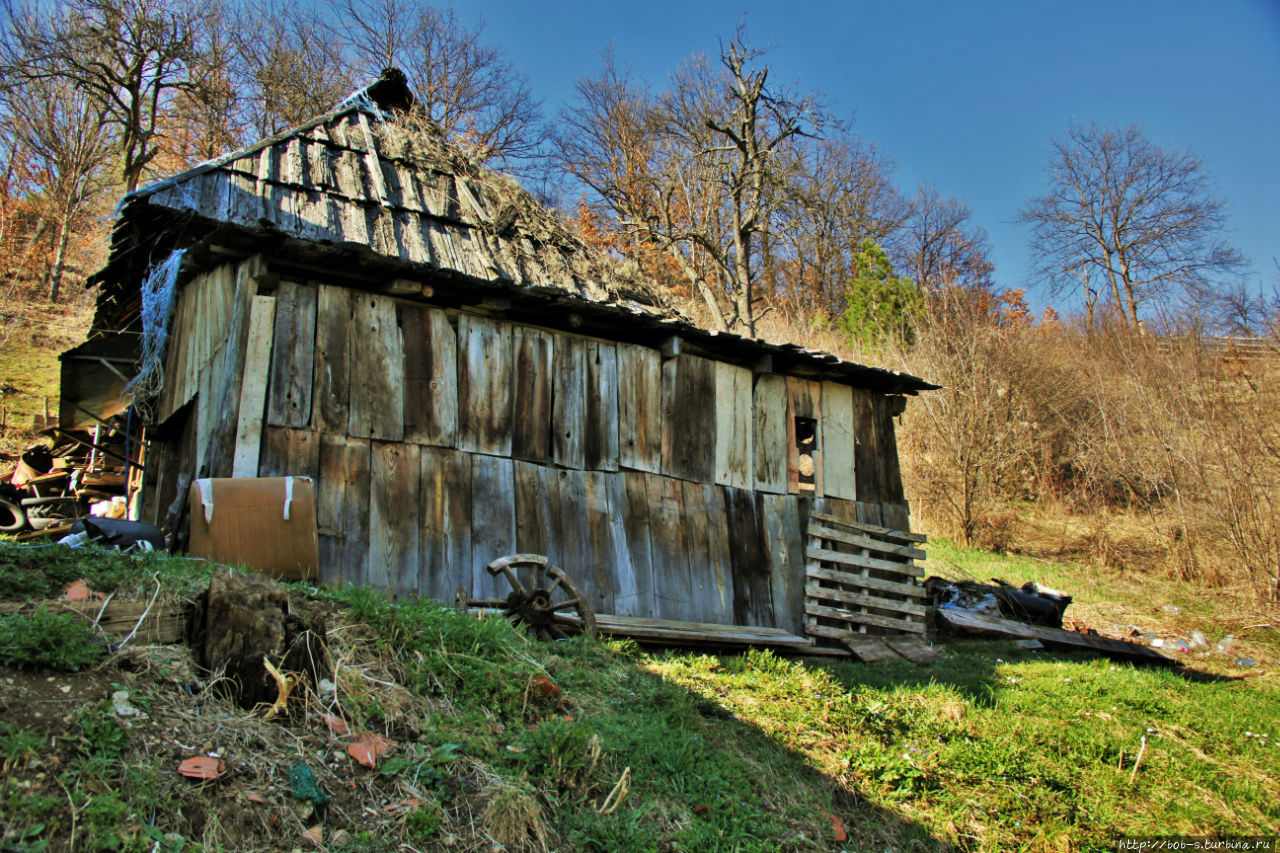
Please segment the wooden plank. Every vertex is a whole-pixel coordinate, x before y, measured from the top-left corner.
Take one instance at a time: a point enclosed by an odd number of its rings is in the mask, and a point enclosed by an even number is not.
[[[861,662],[871,664],[886,662],[898,662],[903,659],[885,640],[876,638],[867,638],[859,636],[858,640],[852,637],[842,639],[842,644],[854,654]]]
[[[861,389],[854,389],[852,399],[854,411],[855,471],[855,491],[858,502],[879,503],[881,499],[881,467],[879,456],[878,432],[876,428],[875,401],[877,395]]]
[[[821,497],[825,494],[824,485],[824,453],[821,428],[822,422],[821,383],[787,376],[788,408],[788,485],[791,490],[811,494],[815,497]],[[803,448],[798,446],[800,439],[796,430],[802,419],[814,429]],[[808,478],[804,472],[812,466],[811,482],[806,482]],[[807,464],[801,459],[804,455],[810,459]]]
[[[584,463],[589,470],[618,471],[619,443],[619,415],[617,353],[614,345],[609,342],[590,340],[586,342],[585,418],[583,443]]]
[[[918,585],[885,580],[878,578],[853,574],[832,569],[827,569],[816,564],[808,564],[805,569],[805,577],[832,581],[866,589],[874,589],[917,598],[927,598],[927,593]]]
[[[881,490],[879,499],[882,504],[892,504],[901,503],[904,499],[903,487],[899,465],[895,426],[892,411],[892,399],[879,395],[875,400],[875,417],[880,467],[880,484]]]
[[[629,554],[625,546],[625,535],[620,511],[611,500],[614,496],[609,486],[612,475],[601,472],[586,472],[584,476],[587,518],[587,566],[583,571],[593,573],[597,599],[596,612],[617,613],[617,594],[621,591],[625,598],[628,611],[634,608],[635,585],[629,562]]]
[[[856,498],[853,398],[853,392],[849,386],[824,380],[821,384],[822,406],[821,441],[823,456],[823,483],[824,493],[829,496],[851,500]]]
[[[321,580],[327,583],[343,582],[362,585],[367,581],[369,550],[369,513],[371,450],[369,441],[321,434],[319,453],[320,475],[317,482],[317,516],[321,561],[320,572]]]
[[[275,298],[267,296],[254,296],[249,323],[249,330],[241,389],[239,412],[232,469],[232,477],[255,477],[257,473],[266,396],[274,318]]]
[[[731,536],[723,489],[714,485],[703,486],[706,507],[708,559],[714,584],[719,615],[718,621],[734,623],[735,580],[733,570]],[[773,625],[771,620],[763,618],[758,624]]]
[[[922,623],[907,620],[832,607],[806,602],[805,607],[805,614],[826,618],[851,622],[864,625],[894,629],[906,632],[922,632],[926,629]],[[849,636],[855,636],[857,632],[849,631]]]
[[[752,373],[747,368],[715,361],[715,390],[714,401],[716,425],[715,435],[714,479],[717,484],[748,490],[754,483],[752,448],[755,427],[752,406]]]
[[[920,543],[926,543],[928,539],[927,535],[914,533],[906,530],[898,530],[882,526],[846,520],[827,513],[814,512],[811,517],[816,520],[838,527],[842,525],[851,529],[864,531],[879,537],[905,542]]]
[[[665,474],[698,483],[711,483],[714,469],[715,451],[714,361],[683,353],[662,363],[662,469]]]
[[[458,410],[459,448],[467,451],[510,456],[512,444],[512,341],[510,325],[500,320],[463,312],[458,319],[458,367],[459,377]]]
[[[802,628],[805,578],[804,537],[802,532],[799,499],[789,495],[763,494],[761,498],[762,521],[769,565],[771,595],[774,625],[797,633]]]
[[[616,549],[616,563],[611,572],[613,581],[614,613],[628,616],[649,614],[650,610],[641,608],[641,583],[640,572],[649,573],[650,567],[644,563],[638,568],[632,564],[632,550],[629,545],[627,528],[625,520],[628,507],[626,488],[626,474],[614,472],[601,475],[605,482],[608,500],[610,534],[612,538],[612,547]],[[651,578],[645,576],[644,581],[646,594],[650,591]]]
[[[444,603],[451,603],[459,585],[470,589],[472,574],[472,484],[472,455],[452,450],[424,446],[420,451],[420,473],[419,588],[422,595]]]
[[[1015,638],[1039,640],[1047,645],[1095,651],[1113,659],[1167,666],[1180,666],[1179,662],[1169,658],[1154,649],[1138,644],[1099,636],[1082,634],[1065,630],[1027,624],[1001,618],[985,617],[950,608],[939,608],[937,614],[947,624],[968,632]]]
[[[349,406],[347,431],[349,435],[391,441],[404,440],[403,341],[398,321],[395,301],[389,297],[365,293],[353,293],[351,297],[352,312],[349,342]]]
[[[313,373],[318,294],[315,286],[284,281],[277,287],[274,340],[271,362],[270,390],[268,400],[268,425],[301,428],[309,426],[312,412]]]
[[[558,500],[553,504],[553,522],[556,534],[548,546],[548,557],[565,571],[577,585],[593,611],[603,612],[603,594],[597,583],[594,568],[590,562],[590,529],[586,477],[585,472],[578,470],[561,470],[556,472]]]
[[[553,505],[556,501],[558,480],[553,469],[522,461],[515,461],[513,468],[515,496],[516,530],[516,552],[547,555],[549,544],[556,536],[553,520]]]
[[[296,476],[318,478],[320,442],[318,434],[311,430],[267,426],[264,431],[257,477]]]
[[[646,474],[645,481],[649,504],[649,523],[651,534],[651,549],[656,607],[653,615],[671,619],[678,618],[691,610],[692,595],[689,562],[681,520],[684,512],[683,493],[680,481],[662,475]]]
[[[336,435],[346,435],[349,413],[349,354],[348,330],[352,319],[351,292],[345,288],[322,284],[318,288],[312,399],[313,405],[312,422],[318,433]]]
[[[886,644],[893,650],[913,663],[921,664],[934,660],[939,656],[937,651],[929,646],[923,638],[910,637],[899,639],[885,639]]]
[[[587,340],[566,336],[556,336],[553,361],[552,440],[553,458],[556,464],[566,468],[581,469],[585,467],[585,434],[587,430],[586,418]]]
[[[833,527],[812,523],[807,527],[808,535],[812,538],[834,541],[881,553],[912,559],[926,559],[927,555],[924,550],[904,545],[891,544],[869,536],[865,536],[839,530]]]
[[[515,458],[544,463],[552,461],[551,436],[553,348],[553,336],[546,331],[518,325],[513,331],[513,355],[515,366],[513,377],[513,424],[512,453]],[[542,554],[543,550],[528,552]]]
[[[458,398],[457,351],[457,337],[445,311],[407,303],[397,303],[397,314],[403,337],[403,399],[405,440],[419,444],[452,447],[456,443]]]
[[[662,429],[661,380],[661,357],[656,350],[641,346],[619,343],[617,347],[618,395],[619,466],[629,469],[657,473],[661,470]]]
[[[811,560],[837,563],[841,565],[872,569],[899,574],[911,577],[920,577],[923,573],[922,569],[910,563],[899,563],[863,555],[836,551],[811,546],[806,549],[806,556]]]
[[[681,484],[683,512],[680,521],[689,567],[689,596],[683,618],[691,621],[714,622],[730,622],[732,593],[721,585],[716,584],[709,541],[709,521],[710,509],[707,505],[707,493],[703,484],[685,481]]]
[[[733,600],[733,622],[742,625],[775,626],[773,592],[761,499],[749,490],[724,487],[723,491],[731,561]]]
[[[420,461],[418,446],[407,442],[390,443],[374,441],[371,448],[371,471],[369,553],[367,582],[369,586],[399,596],[413,595],[419,592],[419,534],[420,522],[419,499]]]
[[[921,616],[926,615],[926,608],[918,604],[898,600],[894,600],[822,586],[814,581],[805,586],[806,595],[809,599],[831,601]]]
[[[621,474],[624,487],[624,503],[621,513],[629,558],[635,585],[635,602],[631,615],[655,614],[657,610],[648,498],[645,475],[640,472],[627,471]]]
[[[180,601],[172,603],[158,602],[150,606],[148,601],[102,600],[72,601],[64,599],[18,602],[8,601],[0,602],[0,614],[30,614],[41,608],[54,613],[71,613],[83,618],[87,623],[93,623],[112,641],[118,643],[133,634],[130,644],[138,645],[183,643],[185,639],[186,627],[186,604]]]
[[[883,524],[888,527],[899,530],[908,530],[910,526],[909,506],[905,502],[895,504],[889,503],[881,504],[881,515]]]
[[[497,558],[516,553],[516,531],[513,463],[511,459],[475,454],[472,458],[472,553],[471,588],[472,596],[478,598],[505,597],[511,590],[505,579],[497,580],[486,571],[487,564]]]
[[[597,617],[597,629],[601,634],[677,644],[686,643],[711,646],[736,645],[768,646],[798,651],[812,649],[812,643],[803,637],[778,629],[746,627],[672,620],[655,620],[607,614]]]

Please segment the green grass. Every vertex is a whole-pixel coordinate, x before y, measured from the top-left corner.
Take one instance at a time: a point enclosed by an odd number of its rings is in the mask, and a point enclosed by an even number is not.
[[[71,548],[55,545],[20,545],[0,538],[0,600],[25,601],[59,598],[70,584],[81,579],[87,580],[90,590],[105,594],[114,593],[121,598],[148,598],[154,590],[156,576],[160,578],[166,590],[177,595],[194,595],[207,588],[212,569],[211,563],[154,552],[128,555],[93,547]]]

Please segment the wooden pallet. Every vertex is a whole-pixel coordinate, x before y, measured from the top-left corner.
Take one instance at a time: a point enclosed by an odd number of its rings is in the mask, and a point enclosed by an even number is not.
[[[888,641],[921,637],[925,630],[925,592],[917,580],[923,572],[913,561],[926,557],[920,546],[927,540],[923,535],[863,523],[846,521],[824,513],[811,514],[808,529],[805,599],[806,633],[817,640],[837,641],[863,660],[927,659],[932,653],[923,643],[911,644],[899,652]]]

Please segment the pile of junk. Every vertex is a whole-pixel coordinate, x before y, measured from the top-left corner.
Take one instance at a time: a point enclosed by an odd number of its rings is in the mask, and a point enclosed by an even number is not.
[[[926,579],[924,586],[932,605],[942,610],[962,611],[979,616],[1000,617],[1028,624],[1062,629],[1064,612],[1073,600],[1071,596],[1032,581],[1019,588],[999,578],[991,578],[991,585],[969,580],[953,581],[933,576]]]

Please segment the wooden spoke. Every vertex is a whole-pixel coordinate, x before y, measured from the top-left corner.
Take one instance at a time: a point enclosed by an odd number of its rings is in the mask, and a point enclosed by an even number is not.
[[[486,568],[492,576],[505,578],[511,590],[506,599],[499,601],[489,600],[468,602],[473,606],[500,607],[513,622],[526,626],[535,637],[543,640],[564,639],[578,633],[595,634],[595,619],[584,595],[562,569],[549,563],[545,556],[533,554],[516,554],[494,560]],[[522,574],[527,580],[528,586],[520,580]]]

